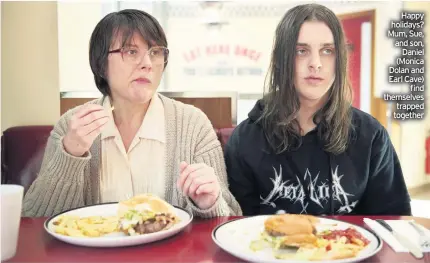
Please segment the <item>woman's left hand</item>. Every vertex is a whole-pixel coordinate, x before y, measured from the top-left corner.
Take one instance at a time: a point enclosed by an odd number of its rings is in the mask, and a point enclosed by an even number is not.
[[[204,163],[192,164],[188,164],[185,162],[181,162],[180,167],[180,174],[179,178],[177,182],[178,187],[182,192],[184,196],[190,197],[199,208],[203,210],[210,208],[214,204],[218,197],[220,193],[220,186],[216,176],[213,168],[208,166]]]

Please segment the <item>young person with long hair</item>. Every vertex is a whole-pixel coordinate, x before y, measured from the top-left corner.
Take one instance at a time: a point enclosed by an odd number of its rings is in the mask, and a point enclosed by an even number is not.
[[[348,77],[348,55],[343,31],[339,20],[331,10],[319,4],[307,4],[291,8],[277,26],[267,84],[268,92],[263,99],[259,100],[249,114],[248,118],[235,129],[225,149],[225,155],[230,190],[241,206],[244,215],[269,214],[284,212],[288,213],[329,214],[399,214],[406,215],[411,213],[410,200],[399,161],[386,129],[372,116],[352,106],[352,92]]]

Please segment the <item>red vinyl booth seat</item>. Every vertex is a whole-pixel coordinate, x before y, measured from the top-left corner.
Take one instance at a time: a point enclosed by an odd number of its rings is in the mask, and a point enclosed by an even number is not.
[[[42,160],[47,140],[54,126],[20,126],[10,128],[4,131],[1,140],[1,177],[1,184],[18,184],[24,186],[25,190],[26,191],[36,177],[40,170]],[[234,128],[224,128],[220,129],[214,129],[223,148],[227,142]]]

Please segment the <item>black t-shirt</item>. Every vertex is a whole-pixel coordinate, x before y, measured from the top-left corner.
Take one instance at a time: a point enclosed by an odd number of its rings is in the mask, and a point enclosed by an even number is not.
[[[316,128],[302,137],[302,144],[297,150],[276,154],[271,150],[260,124],[255,122],[261,114],[263,105],[260,100],[250,113],[248,118],[236,127],[226,146],[225,155],[230,190],[242,207],[244,215],[273,214],[281,210],[290,213],[303,213],[316,215],[331,214],[380,214],[411,215],[410,201],[399,161],[388,134],[384,127],[373,117],[353,107],[352,114],[352,128],[354,136],[345,152],[336,156],[324,151]]]

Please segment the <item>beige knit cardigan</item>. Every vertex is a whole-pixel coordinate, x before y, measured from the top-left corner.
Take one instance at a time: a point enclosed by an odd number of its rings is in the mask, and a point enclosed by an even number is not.
[[[198,217],[208,218],[218,216],[243,215],[240,206],[228,189],[225,163],[221,146],[211,123],[205,114],[196,107],[179,102],[158,94],[161,99],[165,108],[166,131],[166,192],[165,200],[171,204],[184,208]],[[73,114],[81,105],[70,110],[63,115],[53,129],[48,140],[40,172],[25,195],[23,203],[23,216],[33,217],[50,216],[72,208],[100,203],[100,191],[99,187],[101,160],[101,142],[100,135],[96,138],[88,153],[83,157],[75,157],[69,154],[64,150],[62,140],[66,133],[69,120]],[[199,209],[189,198],[182,195],[176,185],[179,174],[179,165],[182,160],[188,163],[204,163],[213,168],[221,187],[221,193],[215,204],[211,208],[204,210]],[[87,102],[101,105],[106,97]]]

